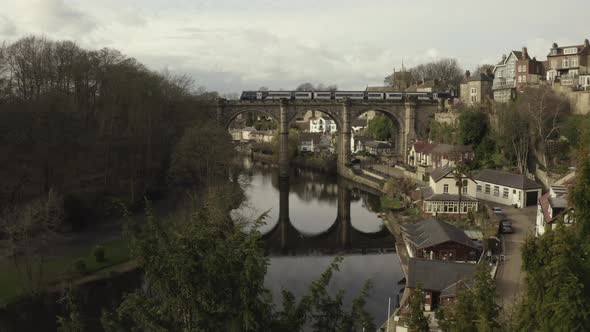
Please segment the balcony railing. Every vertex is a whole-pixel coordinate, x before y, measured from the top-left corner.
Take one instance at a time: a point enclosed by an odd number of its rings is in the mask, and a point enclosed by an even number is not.
[[[495,79],[493,82],[492,89],[495,90],[502,89],[515,88],[516,86],[516,81],[512,79],[508,80],[504,79]]]

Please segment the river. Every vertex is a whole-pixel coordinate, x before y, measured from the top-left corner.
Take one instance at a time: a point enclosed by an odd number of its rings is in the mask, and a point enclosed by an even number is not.
[[[305,294],[312,281],[316,280],[338,254],[344,258],[339,270],[335,275],[329,287],[332,294],[341,289],[345,291],[344,304],[348,308],[352,300],[361,290],[366,280],[371,280],[373,286],[365,307],[379,325],[387,319],[388,299],[391,298],[392,307],[396,304],[400,287],[398,283],[404,276],[394,249],[394,239],[378,216],[380,205],[379,196],[357,188],[351,183],[341,178],[307,170],[293,169],[289,178],[279,178],[277,169],[265,164],[257,163],[243,159],[239,181],[248,198],[239,209],[232,211],[233,215],[254,218],[267,211],[266,224],[260,228],[270,261],[265,281],[267,287],[272,291],[275,304],[281,304],[281,291],[283,287],[298,296]]]

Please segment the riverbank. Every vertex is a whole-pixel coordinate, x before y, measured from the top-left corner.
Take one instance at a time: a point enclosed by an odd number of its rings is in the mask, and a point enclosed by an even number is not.
[[[319,172],[333,175],[337,174],[336,159],[334,158],[327,159],[314,157],[310,155],[311,156],[297,157],[290,161],[290,165],[300,168]],[[272,155],[262,153],[258,152],[252,152],[250,155],[251,158],[256,161],[261,161],[278,167],[278,160]]]

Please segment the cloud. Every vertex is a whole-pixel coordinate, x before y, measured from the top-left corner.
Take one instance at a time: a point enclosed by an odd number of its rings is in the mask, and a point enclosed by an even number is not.
[[[4,36],[7,37],[15,35],[17,31],[17,28],[14,22],[7,17],[3,15],[0,15],[0,36]]]
[[[28,34],[41,34],[54,39],[73,39],[84,47],[93,49],[105,47],[115,48],[159,71],[166,67],[175,73],[189,73],[201,85],[223,92],[228,92],[267,86],[273,88],[292,88],[305,81],[337,85],[344,89],[358,89],[370,85],[382,84],[383,77],[391,73],[393,67],[400,68],[402,59],[407,67],[442,57],[457,58],[464,69],[470,69],[481,63],[496,63],[505,52],[527,46],[531,55],[543,61],[551,43],[555,41],[562,45],[582,42],[587,36],[586,18],[590,3],[586,0],[572,0],[568,5],[576,11],[560,7],[548,12],[537,0],[496,0],[493,8],[512,7],[511,11],[502,14],[503,25],[481,24],[485,11],[479,3],[468,0],[454,0],[451,9],[446,2],[431,0],[369,0],[362,2],[347,0],[302,0],[295,5],[291,2],[272,0],[166,0],[4,0],[0,13],[0,34],[9,39]],[[528,12],[534,20],[522,21],[521,12]],[[568,19],[568,25],[562,25],[560,18]]]

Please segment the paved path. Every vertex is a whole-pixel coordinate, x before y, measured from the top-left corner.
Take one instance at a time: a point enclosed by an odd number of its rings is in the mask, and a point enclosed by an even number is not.
[[[522,268],[521,248],[524,243],[527,236],[534,236],[536,212],[536,206],[528,207],[524,209],[517,209],[510,207],[501,206],[504,213],[512,222],[514,233],[510,234],[503,234],[505,261],[499,265],[496,277],[496,282],[498,294],[498,303],[502,306],[510,306],[515,302],[519,294],[524,291],[524,280],[525,274]]]

